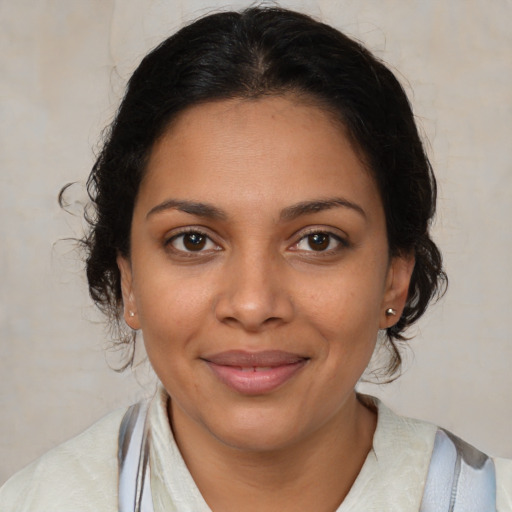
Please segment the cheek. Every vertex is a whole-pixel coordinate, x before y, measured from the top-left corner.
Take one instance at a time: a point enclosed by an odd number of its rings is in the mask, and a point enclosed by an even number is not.
[[[309,283],[303,283],[301,292],[297,293],[300,308],[327,338],[350,335],[358,338],[376,334],[378,330],[383,288],[380,284],[384,279],[381,274],[367,269],[361,273],[356,269],[351,269],[324,276]]]
[[[191,337],[204,326],[211,305],[210,287],[202,280],[195,279],[169,278],[164,279],[161,275],[160,278],[143,280],[143,285],[137,288],[137,306],[146,345],[149,351],[156,344],[162,349],[171,350],[178,345],[182,346]]]
[[[201,337],[206,321],[209,299],[206,294],[203,286],[199,286],[181,279],[174,279],[161,282],[149,283],[139,291],[141,330],[143,334],[144,343],[149,360],[156,374],[167,390],[174,398],[180,401],[193,390],[196,384],[191,376],[193,372],[191,365],[197,354],[197,346],[193,341]]]
[[[325,378],[329,380],[333,393],[337,394],[340,388],[351,387],[356,383],[365,370],[373,353],[377,339],[379,327],[381,293],[374,283],[379,283],[375,274],[370,277],[368,271],[365,279],[355,273],[344,276],[340,273],[337,278],[331,277],[327,284],[317,286],[316,291],[301,295],[303,300],[301,309],[307,315],[306,322],[322,340],[319,356],[323,365]]]

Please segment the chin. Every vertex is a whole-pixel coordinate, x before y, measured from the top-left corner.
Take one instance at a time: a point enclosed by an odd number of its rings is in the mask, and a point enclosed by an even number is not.
[[[222,422],[203,423],[211,434],[224,445],[234,449],[249,452],[273,452],[285,449],[307,435],[307,429],[305,425],[301,426],[296,416],[292,414],[283,415],[283,411],[267,410],[256,408],[235,411],[224,417]]]
[[[225,432],[211,432],[215,437],[227,447],[244,452],[262,453],[270,453],[282,450],[294,444],[297,439],[294,432],[292,435],[288,430],[278,430],[265,426],[259,428],[242,427],[240,428],[233,427]]]

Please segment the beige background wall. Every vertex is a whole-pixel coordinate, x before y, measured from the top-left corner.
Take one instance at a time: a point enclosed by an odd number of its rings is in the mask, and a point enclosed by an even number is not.
[[[92,149],[102,129],[111,118],[125,81],[144,53],[183,23],[227,2],[190,0],[0,0],[0,344],[0,481],[52,446],[73,435],[114,407],[122,406],[151,390],[149,371],[142,366],[135,375],[114,373],[107,365],[118,360],[115,353],[106,357],[103,349],[108,338],[88,298],[80,266],[69,242],[59,240],[80,233],[81,220],[59,211],[55,195],[65,182],[85,179],[94,157]],[[512,337],[508,324],[512,317],[512,34],[512,3],[508,0],[288,0],[280,4],[312,13],[366,42],[373,51],[400,72],[428,141],[440,185],[440,210],[434,234],[443,249],[451,283],[447,297],[419,324],[406,374],[394,385],[369,390],[383,397],[399,412],[437,422],[490,452],[512,457]],[[77,185],[71,197],[84,196]],[[239,1],[228,5],[245,6],[249,2]]]

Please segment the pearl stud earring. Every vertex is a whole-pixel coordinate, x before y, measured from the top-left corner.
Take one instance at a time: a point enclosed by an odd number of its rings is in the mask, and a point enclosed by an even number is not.
[[[396,316],[397,312],[396,310],[392,308],[388,308],[385,312],[386,316]]]

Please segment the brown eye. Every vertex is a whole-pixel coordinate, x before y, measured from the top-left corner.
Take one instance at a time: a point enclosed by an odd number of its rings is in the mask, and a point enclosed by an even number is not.
[[[198,231],[191,231],[179,234],[171,238],[167,243],[171,247],[178,253],[196,253],[209,252],[213,250],[219,250],[220,248],[213,242],[209,236]]]
[[[186,249],[190,251],[199,251],[203,249],[206,245],[207,237],[199,233],[190,233],[183,235],[183,244]]]
[[[348,246],[348,244],[344,239],[332,233],[319,231],[317,232],[312,232],[303,236],[294,247],[294,250],[305,252],[329,253],[339,251]]]
[[[325,233],[316,233],[314,234],[308,235],[307,239],[309,247],[314,251],[323,251],[329,248],[331,236]]]

